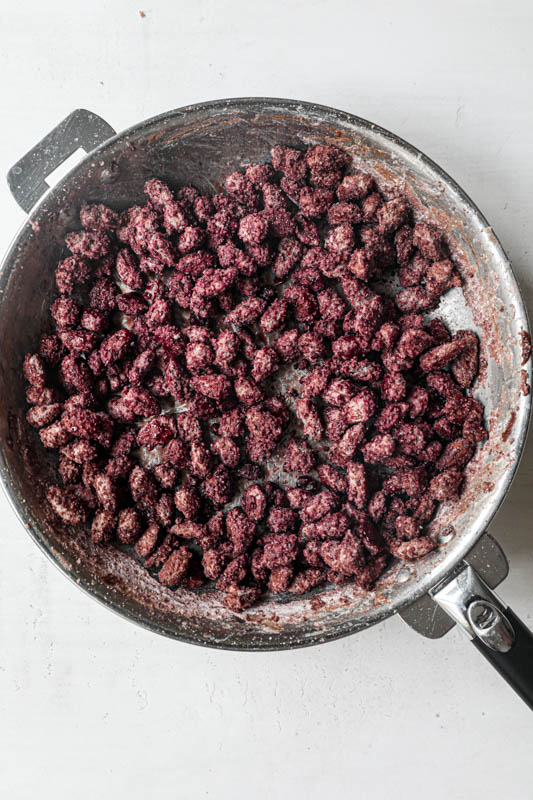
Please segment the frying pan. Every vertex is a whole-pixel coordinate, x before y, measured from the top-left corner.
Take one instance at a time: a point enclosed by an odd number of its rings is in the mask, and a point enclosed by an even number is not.
[[[103,119],[85,110],[74,111],[9,171],[8,180],[13,196],[29,215],[5,258],[0,277],[0,387],[0,474],[12,506],[36,543],[64,573],[95,598],[127,618],[151,630],[190,643],[237,650],[274,650],[317,644],[355,633],[398,613],[420,633],[436,639],[456,623],[533,708],[533,636],[491,590],[507,575],[507,559],[485,530],[509,488],[523,447],[530,413],[528,331],[526,311],[506,255],[484,217],[456,183],[425,155],[394,135],[358,117],[326,107],[288,100],[250,98],[215,101],[178,109],[138,124],[118,136]],[[212,590],[170,590],[158,584],[130,555],[117,548],[93,546],[87,529],[73,530],[53,517],[43,497],[47,483],[54,480],[54,461],[25,422],[24,384],[21,367],[24,353],[34,351],[40,331],[49,325],[48,310],[55,291],[53,266],[62,255],[64,234],[76,226],[81,202],[105,202],[118,209],[142,202],[144,180],[155,175],[175,186],[193,183],[203,192],[218,192],[224,176],[249,162],[265,162],[274,143],[305,147],[315,143],[336,143],[352,154],[354,165],[371,173],[385,192],[397,188],[408,196],[417,218],[433,222],[443,230],[465,281],[464,294],[456,288],[445,295],[437,312],[453,328],[471,328],[480,335],[482,368],[473,394],[484,403],[490,437],[469,465],[461,499],[440,509],[430,528],[438,549],[414,564],[394,562],[370,593],[351,585],[320,588],[303,597],[273,597],[239,615],[225,608]],[[51,190],[46,183],[46,177],[80,146],[88,154]]]

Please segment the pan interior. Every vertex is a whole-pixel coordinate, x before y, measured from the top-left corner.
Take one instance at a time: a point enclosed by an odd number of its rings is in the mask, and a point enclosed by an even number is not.
[[[460,189],[431,162],[404,142],[359,118],[330,109],[291,101],[251,99],[213,102],[178,110],[144,123],[111,140],[81,162],[33,211],[5,260],[0,285],[0,339],[3,351],[0,366],[0,469],[11,501],[35,540],[70,577],[97,598],[129,618],[169,636],[203,645],[240,649],[276,649],[317,643],[355,632],[380,621],[423,594],[469,550],[486,527],[509,486],[525,438],[529,409],[529,365],[522,365],[521,334],[528,329],[524,308],[507,260],[490,227]],[[176,187],[194,182],[202,192],[219,192],[224,175],[251,162],[267,161],[271,145],[281,143],[301,147],[316,143],[336,143],[352,154],[354,165],[371,173],[385,192],[399,189],[409,197],[417,218],[431,221],[443,229],[465,281],[464,294],[456,288],[445,295],[437,312],[453,329],[474,328],[481,338],[482,369],[474,393],[485,405],[491,437],[469,465],[465,489],[459,503],[441,509],[431,527],[441,543],[436,551],[415,564],[393,564],[371,593],[362,593],[352,585],[318,590],[302,598],[269,599],[239,616],[223,607],[213,592],[170,591],[153,580],[135,560],[114,548],[94,548],[86,530],[73,531],[52,518],[43,499],[47,483],[54,478],[53,461],[24,421],[25,403],[21,364],[24,354],[35,349],[39,333],[50,325],[48,310],[54,294],[54,266],[62,253],[64,233],[76,227],[80,204],[85,201],[106,202],[118,210],[143,200],[143,182],[154,174]]]

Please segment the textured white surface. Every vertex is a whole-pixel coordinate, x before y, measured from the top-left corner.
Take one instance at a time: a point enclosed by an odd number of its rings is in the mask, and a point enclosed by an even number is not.
[[[140,630],[95,604],[58,573],[35,548],[1,496],[2,533],[0,557],[0,796],[16,800],[30,798],[214,798],[224,800],[342,797],[375,798],[531,798],[532,715],[456,630],[438,642],[424,641],[396,619],[356,637],[309,650],[258,655],[208,651],[171,642]],[[393,2],[279,2],[268,3],[167,0],[144,7],[125,0],[96,0],[82,4],[58,0],[0,0],[0,65],[3,123],[0,127],[0,169],[2,173],[74,107],[86,107],[105,117],[117,130],[173,107],[217,97],[261,95],[306,99],[348,110],[391,129],[425,151],[453,176],[482,208],[509,253],[530,308],[533,303],[533,276],[529,256],[533,210],[532,9],[528,2]],[[533,624],[533,548],[530,519],[533,449],[530,445],[510,494],[491,530],[505,546],[512,570],[501,592],[523,618]],[[0,248],[4,250],[23,217],[4,186],[0,186]]]

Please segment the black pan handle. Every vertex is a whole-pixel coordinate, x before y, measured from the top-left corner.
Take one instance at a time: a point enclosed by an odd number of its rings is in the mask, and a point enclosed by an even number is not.
[[[70,114],[40,141],[9,170],[7,177],[9,187],[15,199],[25,212],[29,212],[45,192],[50,188],[46,181],[47,176],[60,166],[67,158],[80,148],[89,153],[117,133],[104,119],[86,109],[77,109]]]
[[[472,640],[474,645],[497,670],[533,711],[533,634],[522,622],[511,609],[507,608],[504,614],[514,633],[514,639],[510,649],[506,652],[496,651],[477,637]]]
[[[439,586],[432,594],[434,600],[469,635],[474,645],[497,670],[533,711],[533,634],[487,585],[470,565],[463,563],[444,584]]]

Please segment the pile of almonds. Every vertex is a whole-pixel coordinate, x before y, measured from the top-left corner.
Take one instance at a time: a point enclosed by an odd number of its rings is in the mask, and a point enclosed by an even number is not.
[[[59,482],[47,490],[47,500],[62,522],[75,526],[90,520],[94,546],[123,545],[166,586],[193,588],[214,580],[224,603],[236,612],[251,606],[264,592],[301,594],[322,583],[353,581],[367,591],[392,558],[413,559],[426,555],[436,544],[424,531],[440,501],[456,498],[477,443],[487,438],[482,405],[469,394],[478,371],[478,339],[469,330],[451,332],[437,316],[424,316],[437,308],[441,295],[462,281],[439,230],[415,220],[403,196],[384,197],[368,174],[350,170],[349,157],[334,145],[317,145],[304,152],[283,145],[271,148],[272,163],[254,164],[225,178],[225,192],[207,197],[189,185],[175,192],[157,178],[146,182],[147,203],[117,212],[101,204],[85,205],[80,212],[81,229],[65,236],[70,254],[55,269],[58,297],[51,307],[53,330],[42,335],[38,352],[25,357],[29,423],[38,429],[43,446],[57,450]],[[393,298],[381,290],[395,272],[401,287]],[[298,388],[282,391],[280,377],[293,370]],[[281,460],[286,480],[271,481],[273,459]]]

